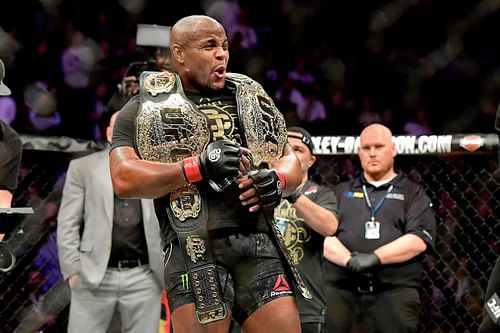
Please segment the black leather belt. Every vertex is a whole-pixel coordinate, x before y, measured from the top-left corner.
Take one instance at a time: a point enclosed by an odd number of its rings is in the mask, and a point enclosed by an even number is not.
[[[133,268],[147,264],[147,261],[139,259],[129,259],[125,260],[119,260],[108,263],[108,267],[112,268],[116,268],[120,270]]]
[[[367,279],[351,280],[341,280],[336,282],[335,286],[340,289],[342,289],[358,294],[375,294],[383,292],[394,288],[390,284],[384,283],[374,278],[365,278]]]

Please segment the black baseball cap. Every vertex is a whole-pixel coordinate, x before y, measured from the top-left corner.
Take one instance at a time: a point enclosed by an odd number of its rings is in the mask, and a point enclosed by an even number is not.
[[[295,127],[287,127],[288,137],[300,139],[309,149],[311,153],[312,155],[314,151],[314,144],[313,144],[311,135],[308,131],[301,127],[297,127],[293,126]]]

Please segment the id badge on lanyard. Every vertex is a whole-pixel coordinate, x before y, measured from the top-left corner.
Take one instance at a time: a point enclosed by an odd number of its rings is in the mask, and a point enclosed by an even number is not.
[[[363,189],[365,200],[367,205],[370,210],[371,216],[370,220],[364,223],[365,239],[380,239],[381,235],[380,230],[380,226],[381,226],[380,222],[375,219],[375,214],[380,208],[385,200],[387,196],[393,189],[393,185],[390,186],[386,193],[377,203],[375,207],[373,207],[371,202],[365,185],[363,183]]]
[[[369,221],[365,222],[365,239],[380,239],[380,222],[376,221]]]

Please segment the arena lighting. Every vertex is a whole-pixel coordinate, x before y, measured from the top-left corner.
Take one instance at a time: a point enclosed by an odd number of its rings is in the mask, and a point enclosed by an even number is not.
[[[136,44],[139,46],[147,46],[164,48],[168,48],[170,43],[170,34],[171,26],[164,26],[153,24],[137,24]]]
[[[24,253],[29,247],[31,243],[28,241],[29,235],[24,233],[23,229],[19,229],[14,235],[4,242],[0,242],[0,272],[9,272],[15,267],[18,257]],[[0,208],[0,218],[3,223],[9,223],[11,218],[19,219],[28,214],[33,214],[33,209],[30,207],[21,207],[19,208]]]

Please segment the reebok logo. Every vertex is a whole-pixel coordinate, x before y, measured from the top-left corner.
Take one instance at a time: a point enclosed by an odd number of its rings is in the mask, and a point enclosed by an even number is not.
[[[272,291],[271,296],[289,295],[292,294],[290,287],[283,274],[279,274]]]

